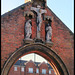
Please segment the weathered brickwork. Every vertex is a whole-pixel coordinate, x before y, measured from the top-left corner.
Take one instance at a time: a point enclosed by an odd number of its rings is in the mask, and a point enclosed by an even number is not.
[[[24,26],[26,21],[24,16],[24,12],[26,11],[30,11],[30,8],[32,5],[28,3],[29,4],[25,4],[23,5],[24,7],[24,11],[21,7],[21,6],[16,9],[13,10],[3,15],[2,14],[1,21],[1,67],[2,69],[4,65],[7,60],[16,49],[22,46],[23,46],[24,32]],[[47,10],[47,14],[44,15],[52,16],[53,20],[52,21],[52,40],[53,44],[52,48],[54,52],[56,52],[59,57],[60,55],[61,60],[62,59],[66,66],[70,74],[71,75],[73,75],[74,63],[74,41],[73,37],[74,38],[73,34],[65,25],[48,7],[45,9]],[[32,39],[36,38],[36,15],[35,18],[32,19]],[[45,23],[44,19],[42,24],[41,31],[41,37],[45,42]]]

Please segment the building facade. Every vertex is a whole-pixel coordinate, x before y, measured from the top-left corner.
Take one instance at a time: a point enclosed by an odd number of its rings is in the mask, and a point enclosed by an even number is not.
[[[1,71],[2,69],[1,75],[8,75],[8,74],[10,71],[11,66],[22,56],[25,55],[32,53],[34,53],[38,54],[46,59],[51,65],[56,73],[56,75],[74,75],[74,35],[72,31],[58,18],[55,14],[47,5],[47,0],[32,0],[6,13],[1,16]],[[29,69],[25,69],[26,71]],[[40,69],[40,73],[42,72]],[[13,74],[13,70],[11,73]],[[18,75],[17,72],[16,75]],[[19,66],[18,68],[20,69]],[[33,71],[35,72],[34,69]]]
[[[12,67],[10,70],[9,74],[7,75],[56,75],[54,71],[50,65],[50,64],[43,62],[42,63],[38,62],[33,62],[31,59],[30,61],[18,60]]]

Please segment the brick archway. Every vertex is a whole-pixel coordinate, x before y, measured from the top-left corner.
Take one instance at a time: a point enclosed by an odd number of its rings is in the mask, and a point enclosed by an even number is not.
[[[1,75],[8,75],[10,69],[15,62],[16,61],[21,57],[24,55],[31,53],[36,53],[43,57],[50,62],[50,63],[52,67],[56,72],[57,75],[69,75],[69,74],[65,65],[61,59],[53,50],[46,46],[40,43],[37,43],[33,44],[25,45],[14,52],[9,58],[5,64],[5,65],[2,71]]]

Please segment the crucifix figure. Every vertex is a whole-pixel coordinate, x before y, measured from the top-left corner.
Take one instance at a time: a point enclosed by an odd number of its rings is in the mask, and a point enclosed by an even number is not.
[[[40,29],[42,22],[42,17],[41,16],[42,14],[47,12],[47,11],[40,8],[42,7],[38,5],[37,8],[33,7],[31,7],[31,10],[35,11],[37,14],[37,38],[40,38]]]

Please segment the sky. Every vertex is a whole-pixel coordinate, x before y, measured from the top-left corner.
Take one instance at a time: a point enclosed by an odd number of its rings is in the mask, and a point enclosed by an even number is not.
[[[19,59],[24,60],[30,61],[31,59],[34,63],[34,61],[37,62],[44,62],[48,63],[48,61],[44,58],[41,56],[37,54],[34,55],[34,53],[30,53],[32,54],[28,54],[18,59],[21,60]],[[34,59],[35,56],[35,61]]]
[[[74,34],[74,0],[47,0],[47,6],[55,13],[58,18],[59,16],[59,19],[71,30]],[[1,0],[1,15],[2,15],[7,12],[12,10],[12,9],[16,8],[21,5],[24,4],[25,0]],[[22,57],[22,59],[30,59],[28,60],[32,59],[34,62],[34,54],[30,54],[28,55],[24,56],[26,57]],[[44,61],[46,61],[41,57],[39,57],[37,54],[36,57],[36,61],[41,61],[41,60]],[[38,59],[40,58],[40,60]],[[29,58],[30,57],[32,58]]]

